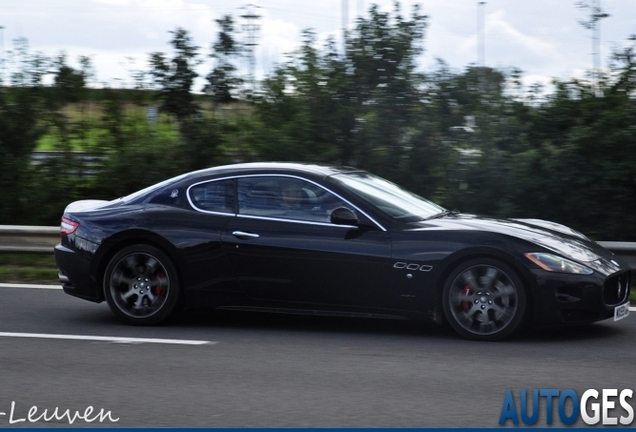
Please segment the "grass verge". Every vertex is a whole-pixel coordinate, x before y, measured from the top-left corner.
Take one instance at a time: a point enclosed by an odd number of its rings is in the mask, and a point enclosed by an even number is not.
[[[59,284],[58,271],[52,254],[37,254],[15,253],[0,253],[0,282],[5,283],[21,283],[44,284]]]

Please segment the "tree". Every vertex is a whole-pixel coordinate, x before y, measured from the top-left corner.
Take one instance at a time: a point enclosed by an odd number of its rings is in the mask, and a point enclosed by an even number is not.
[[[164,53],[156,52],[150,55],[151,69],[150,73],[159,89],[162,102],[160,110],[173,115],[181,122],[199,111],[199,107],[195,101],[192,92],[194,80],[199,76],[195,69],[200,63],[198,56],[199,48],[194,45],[192,39],[184,28],[179,28],[169,33],[174,34],[171,42],[176,53],[174,57],[169,60]]]
[[[48,68],[48,58],[38,53],[30,53],[27,39],[21,38],[15,41],[16,49],[14,54],[18,60],[17,68],[12,77],[13,86],[0,88],[0,202],[0,223],[11,224],[24,220],[23,216],[38,203],[30,200],[26,178],[31,160],[31,154],[44,130],[40,121],[45,104],[43,80]]]
[[[150,73],[158,85],[162,102],[160,110],[174,115],[178,121],[181,140],[177,148],[180,158],[176,160],[183,163],[183,170],[202,168],[223,159],[222,155],[218,154],[217,149],[223,140],[213,119],[205,116],[200,107],[196,102],[192,93],[192,87],[198,75],[194,68],[202,62],[198,59],[198,48],[193,43],[192,39],[186,30],[180,28],[173,32],[174,37],[171,42],[176,52],[175,57],[169,61],[163,53],[152,53],[151,58],[152,69]]]
[[[328,40],[323,51],[316,47],[316,34],[311,30],[304,30],[301,47],[289,56],[288,62],[276,68],[263,84],[263,93],[256,106],[260,120],[270,129],[270,144],[266,143],[258,149],[261,157],[283,160],[310,161],[342,161],[344,154],[342,150],[350,140],[355,123],[350,100],[347,96],[350,83],[345,64],[338,56],[333,40]]]
[[[345,61],[353,83],[353,94],[357,103],[356,110],[356,117],[359,128],[357,135],[358,141],[356,158],[360,165],[386,176],[395,178],[402,169],[402,165],[411,147],[408,141],[413,125],[417,123],[423,108],[420,102],[421,91],[418,87],[421,77],[415,72],[418,56],[423,52],[422,43],[427,25],[427,16],[422,14],[418,6],[414,6],[410,20],[402,17],[399,4],[396,3],[393,14],[380,12],[377,6],[372,6],[369,11],[369,18],[360,18],[355,29],[347,39]]]
[[[531,183],[517,198],[525,203],[526,209],[541,213],[541,217],[563,223],[581,231],[596,239],[620,239],[626,241],[636,239],[636,216],[631,209],[631,197],[636,196],[636,177],[633,170],[636,165],[636,141],[634,137],[634,125],[636,121],[636,102],[634,98],[636,75],[634,52],[634,40],[630,45],[613,53],[608,72],[599,74],[597,83],[575,79],[555,81],[556,90],[547,101],[531,113],[528,137],[533,151],[537,156],[533,160]]]
[[[86,99],[85,92],[88,78],[90,76],[91,62],[89,57],[80,57],[80,61],[83,69],[77,70],[68,65],[66,61],[66,57],[65,53],[60,53],[53,63],[55,69],[54,76],[54,82],[53,87],[58,90],[56,100],[63,104],[83,101]]]
[[[227,15],[222,18],[215,20],[221,29],[218,36],[218,40],[213,44],[210,57],[217,59],[216,67],[208,74],[206,78],[208,82],[204,88],[205,92],[212,95],[213,99],[216,103],[228,103],[236,100],[237,93],[244,80],[237,75],[237,69],[233,62],[241,56],[243,51],[243,47],[236,39],[234,33],[234,22],[231,15]]]
[[[368,19],[359,19],[356,29],[348,39],[345,55],[339,54],[334,41],[329,39],[323,49],[316,48],[316,36],[312,30],[303,31],[303,42],[299,50],[291,54],[288,62],[278,67],[265,83],[265,93],[257,108],[262,120],[276,131],[276,143],[270,154],[280,155],[286,159],[326,161],[335,161],[346,164],[353,164],[386,174],[399,172],[410,131],[422,109],[419,99],[418,78],[415,72],[416,58],[422,51],[420,45],[426,25],[426,17],[415,7],[410,21],[402,18],[397,5],[393,15],[381,12],[373,5]]]
[[[466,212],[478,213],[495,216],[514,216],[519,209],[515,199],[524,186],[527,159],[525,155],[528,148],[525,133],[526,113],[521,102],[514,100],[508,90],[520,73],[514,69],[507,72],[484,67],[468,66],[462,73],[453,73],[444,62],[440,61],[437,70],[427,76],[424,99],[426,103],[424,130],[429,130],[427,147],[416,149],[421,161],[419,167],[412,164],[408,172],[417,173],[426,169],[436,174],[433,180],[434,193],[440,204]],[[430,159],[437,160],[444,165],[432,164]],[[421,179],[425,174],[417,174]]]

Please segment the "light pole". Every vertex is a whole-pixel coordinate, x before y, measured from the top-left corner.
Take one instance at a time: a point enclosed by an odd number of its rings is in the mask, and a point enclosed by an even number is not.
[[[347,54],[346,53],[347,45],[347,38],[348,16],[348,9],[349,7],[348,0],[342,0],[341,4],[342,22],[342,26],[343,48],[343,53]]]
[[[477,11],[478,47],[478,82],[480,94],[484,92],[485,82],[485,47],[484,24],[484,9],[486,2],[484,1],[479,1],[477,5]]]
[[[256,8],[260,8],[260,6],[249,4],[240,9],[245,9],[245,13],[239,16],[247,22],[243,25],[243,29],[246,33],[246,41],[245,45],[248,49],[248,61],[251,87],[250,91],[252,96],[255,95],[255,77],[256,57],[255,50],[257,45],[258,33],[261,27],[261,26],[255,22],[262,17],[253,10]]]
[[[479,1],[478,4],[478,17],[477,15],[478,23],[477,22],[478,30],[478,62],[479,66],[484,67],[485,65],[485,46],[484,23],[484,7],[486,3],[485,1]]]
[[[3,38],[4,26],[0,26],[0,86],[4,86],[4,67],[5,69],[4,62],[4,42]]]
[[[608,13],[604,12],[601,6],[601,0],[587,0],[577,2],[576,7],[589,10],[590,14],[588,20],[579,20],[579,23],[586,29],[592,31],[592,41],[593,73],[594,80],[596,85],[600,76],[601,59],[600,48],[600,41],[601,37],[600,32],[601,20],[610,16]]]
[[[595,6],[594,4],[593,13],[591,19],[593,23],[594,23],[592,27],[593,33],[593,61],[595,73],[597,80],[600,74],[601,60],[601,48],[600,44],[601,40],[601,26],[600,19],[606,18],[610,16],[609,14],[604,12],[601,7],[601,1],[597,0]]]

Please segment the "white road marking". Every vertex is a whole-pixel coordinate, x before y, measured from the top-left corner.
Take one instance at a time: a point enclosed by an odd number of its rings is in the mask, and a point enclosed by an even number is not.
[[[63,289],[61,285],[52,285],[30,284],[22,284],[0,283],[0,288],[15,288],[38,289],[46,289],[59,290]]]
[[[631,307],[628,309],[632,312],[636,312],[636,307]]]
[[[104,336],[78,335],[49,334],[30,333],[0,332],[0,337],[31,338],[48,339],[69,340],[95,341],[121,343],[128,343],[132,344],[143,343],[169,344],[186,345],[197,345],[216,344],[217,342],[212,341],[173,339],[147,338],[120,337]]]

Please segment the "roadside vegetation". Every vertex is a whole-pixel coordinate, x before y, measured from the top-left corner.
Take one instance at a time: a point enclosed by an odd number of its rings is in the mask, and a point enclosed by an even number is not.
[[[636,37],[630,37],[609,56],[606,69],[590,71],[587,77],[555,80],[551,89],[523,84],[523,72],[515,68],[496,69],[469,64],[462,70],[453,70],[440,59],[436,67],[423,72],[416,67],[430,19],[418,9],[383,13],[374,6],[348,35],[345,52],[333,39],[321,44],[311,30],[303,31],[301,47],[257,82],[238,69],[247,49],[239,43],[232,15],[218,20],[219,32],[209,54],[194,42],[186,29],[179,28],[169,33],[169,52],[149,53],[147,70],[132,71],[128,88],[96,88],[90,57],[80,57],[74,65],[63,53],[53,59],[30,50],[27,39],[16,40],[7,61],[10,80],[0,88],[0,224],[57,225],[65,204],[82,198],[112,199],[186,171],[232,162],[272,160],[346,164],[373,171],[451,209],[494,216],[543,218],[566,224],[597,240],[636,241],[636,212],[632,211],[636,188]],[[194,88],[200,64],[209,56],[215,60],[202,88]],[[33,161],[34,150],[56,152],[42,160]],[[158,117],[148,120],[150,107],[158,108]]]
[[[54,259],[53,254],[0,253],[0,282],[5,283],[23,283],[36,284],[59,285],[58,272]]]

